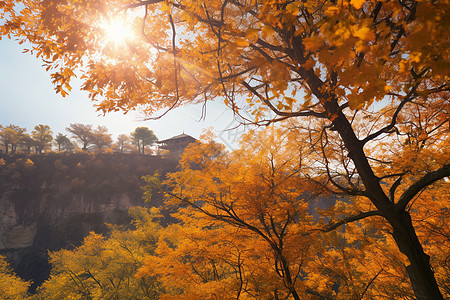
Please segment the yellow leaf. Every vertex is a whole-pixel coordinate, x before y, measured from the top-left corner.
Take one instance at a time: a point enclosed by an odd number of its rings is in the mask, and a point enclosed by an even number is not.
[[[312,37],[305,38],[303,44],[304,42],[305,49],[311,52],[314,52],[318,50],[323,44],[323,40],[321,38],[314,36],[310,36]]]
[[[171,8],[170,7],[167,3],[163,2],[161,4],[161,9],[162,11],[166,11],[166,12],[170,13]]]
[[[357,50],[355,51],[360,53],[364,52],[367,52],[369,49],[370,48],[366,45],[357,45],[355,50]]]
[[[325,12],[325,16],[326,15],[329,17],[331,17],[339,13],[339,7],[334,6],[330,6],[330,8],[329,6]]]
[[[239,46],[244,47],[249,46],[250,44],[246,39],[242,38],[238,38],[235,40],[235,44]]]
[[[351,0],[350,3],[351,4],[357,9],[360,9],[364,3],[366,1],[364,0]]]
[[[262,32],[262,37],[265,39],[274,33],[275,31],[271,26],[267,25],[263,26],[261,30]]]
[[[286,10],[291,14],[295,16],[297,16],[298,15],[300,11],[298,7],[298,6],[293,3],[291,3],[286,6]]]
[[[304,68],[307,70],[308,70],[312,69],[315,65],[315,61],[311,59],[307,60],[302,66]]]
[[[369,41],[375,39],[375,35],[373,31],[368,27],[363,27],[353,33],[354,36],[359,38],[364,41]]]
[[[255,29],[250,29],[246,31],[246,37],[247,39],[252,41],[254,42],[258,39],[258,35],[259,31]]]

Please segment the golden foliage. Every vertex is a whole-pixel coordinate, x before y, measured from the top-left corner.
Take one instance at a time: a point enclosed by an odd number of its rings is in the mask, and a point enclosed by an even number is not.
[[[150,276],[144,279],[135,277],[136,270],[141,266],[146,255],[152,254],[155,248],[159,227],[153,220],[158,215],[150,214],[143,208],[131,208],[130,213],[134,219],[134,229],[128,229],[117,227],[112,227],[111,235],[107,238],[97,234],[93,233],[86,237],[82,245],[72,250],[61,250],[50,254],[50,261],[52,265],[51,277],[38,289],[38,296],[45,299],[158,299],[158,287],[155,279]]]
[[[181,171],[169,177],[174,203],[186,202],[206,214],[230,225],[236,222],[254,234],[272,219],[278,220],[269,231],[273,237],[284,225],[295,228],[290,211],[300,214],[306,208],[297,199],[311,185],[294,171],[293,165],[303,163],[299,155],[313,154],[305,170],[316,171],[308,177],[324,184],[322,176],[327,179],[326,189],[370,199],[369,212],[379,214],[390,224],[395,243],[407,257],[411,265],[407,270],[416,295],[427,294],[430,299],[441,298],[432,270],[410,217],[416,221],[415,200],[425,189],[449,174],[448,127],[449,88],[448,79],[450,49],[448,37],[450,8],[447,0],[429,1],[299,1],[272,0],[264,1],[188,1],[184,2],[113,0],[42,1],[1,1],[0,14],[6,20],[0,27],[0,34],[31,42],[32,52],[44,61],[58,92],[64,96],[70,89],[70,81],[77,72],[82,72],[83,87],[103,112],[140,109],[151,115],[161,109],[171,109],[183,104],[220,99],[236,113],[251,112],[254,123],[264,125],[289,119],[293,122],[285,126],[294,134],[308,128],[303,144],[284,134],[273,134],[274,143],[262,145],[258,138],[246,137],[242,150],[227,154],[218,146],[211,143],[189,150],[193,159],[183,159]],[[109,47],[98,21],[118,14],[131,24],[137,34],[120,48]],[[364,274],[368,276],[343,298],[363,296],[374,281],[385,277],[384,268],[374,268]],[[292,277],[283,275],[282,293],[294,295],[308,290]],[[329,255],[330,262],[346,256],[353,265],[359,256],[345,252]],[[317,289],[331,294],[329,281],[319,279]],[[273,250],[281,247],[265,233],[267,238],[257,234]],[[292,265],[284,264],[285,273],[299,266],[298,257],[293,257]],[[389,278],[404,279],[400,271],[389,271]],[[400,290],[406,298],[413,294],[403,283]],[[296,122],[299,117],[306,117],[304,122]],[[266,118],[269,110],[276,116]],[[352,207],[366,202],[357,200]],[[347,281],[352,272],[345,270]],[[276,140],[283,136],[289,141]]]
[[[13,272],[9,266],[7,260],[2,256],[0,256],[0,294],[1,299],[10,300],[20,300],[29,298],[27,292],[31,282],[24,281]]]

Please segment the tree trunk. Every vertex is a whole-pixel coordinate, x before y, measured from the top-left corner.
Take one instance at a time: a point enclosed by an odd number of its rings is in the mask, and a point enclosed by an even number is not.
[[[423,248],[415,232],[409,213],[403,210],[399,213],[395,213],[395,204],[391,202],[381,187],[379,179],[374,173],[363,150],[363,144],[356,136],[350,124],[344,114],[340,111],[336,101],[329,101],[323,105],[331,115],[337,116],[332,122],[335,128],[339,133],[349,153],[348,156],[352,159],[365,186],[367,195],[380,212],[393,227],[393,237],[400,251],[409,259],[410,265],[406,267],[415,295],[418,300],[434,300],[443,299],[438,286],[429,262],[429,256],[423,252]]]
[[[302,75],[307,81],[313,93],[320,101],[328,116],[334,128],[339,134],[342,139],[350,157],[354,163],[359,175],[365,186],[365,193],[386,220],[388,220],[393,228],[394,239],[400,251],[408,257],[410,264],[407,268],[408,275],[415,294],[418,300],[427,299],[434,300],[443,299],[438,287],[434,274],[429,263],[429,256],[424,253],[422,246],[416,235],[409,213],[403,210],[399,213],[395,212],[395,204],[391,202],[381,187],[379,178],[374,173],[363,150],[364,144],[357,138],[351,125],[339,106],[336,96],[332,94],[322,92],[324,83],[312,70],[304,71]]]
[[[402,211],[389,221],[393,228],[393,236],[400,251],[407,256],[410,263],[406,268],[408,274],[415,294],[418,300],[426,300],[443,299],[438,287],[438,286],[429,262],[429,256],[424,253],[422,246],[415,232],[410,215],[407,211]]]

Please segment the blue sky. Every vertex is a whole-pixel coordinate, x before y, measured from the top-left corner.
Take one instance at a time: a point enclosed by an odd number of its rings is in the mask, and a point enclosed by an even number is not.
[[[198,138],[204,128],[211,127],[223,142],[232,144],[236,132],[224,132],[226,128],[233,127],[233,117],[230,111],[219,102],[213,102],[208,105],[206,120],[200,120],[201,106],[187,106],[174,110],[158,121],[142,121],[138,114],[111,113],[104,116],[96,111],[85,92],[79,90],[80,83],[74,82],[72,86],[72,91],[69,96],[64,98],[56,94],[51,83],[50,74],[45,71],[40,60],[28,53],[22,53],[23,46],[4,37],[0,42],[0,124],[5,125],[13,124],[27,128],[30,133],[36,124],[49,125],[55,135],[59,132],[66,134],[65,128],[71,123],[80,123],[106,126],[115,138],[120,133],[129,134],[137,127],[144,126],[153,130],[159,139],[164,139],[184,132]]]

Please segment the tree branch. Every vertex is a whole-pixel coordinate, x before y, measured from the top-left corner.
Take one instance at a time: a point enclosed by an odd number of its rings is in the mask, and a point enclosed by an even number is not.
[[[403,177],[403,175],[402,173],[399,177],[393,184],[389,190],[389,197],[392,203],[395,203],[395,191],[400,184]]]
[[[270,101],[265,98],[246,82],[242,81],[241,83],[250,91],[256,96],[262,100],[270,109],[278,115],[280,116],[289,117],[294,117],[313,116],[319,118],[326,118],[326,114],[313,111],[309,111],[289,112],[284,112],[279,110],[275,107],[274,107]]]
[[[124,9],[128,9],[135,8],[143,6],[147,6],[148,5],[157,3],[166,1],[164,0],[147,0],[145,1],[141,1],[136,3],[132,3],[124,6]]]
[[[321,229],[322,232],[329,232],[345,224],[349,223],[366,218],[366,217],[375,216],[381,216],[381,213],[378,211],[371,211],[367,212],[363,212],[357,215],[351,216],[341,220],[337,222],[335,222],[328,224],[326,228]]]
[[[392,117],[390,124],[389,124],[378,131],[374,133],[369,135],[365,138],[362,141],[362,145],[364,145],[371,140],[375,139],[375,138],[384,133],[388,133],[389,131],[393,129],[397,122],[397,118],[400,112],[404,106],[406,104],[414,99],[416,95],[416,90],[419,85],[421,82],[419,79],[426,74],[428,70],[429,69],[425,68],[421,70],[421,71],[417,76],[416,82],[415,83],[411,88],[407,95],[403,98],[399,105],[396,109]]]
[[[450,176],[450,164],[447,164],[436,170],[425,175],[416,182],[409,187],[402,195],[399,200],[395,208],[396,212],[399,213],[404,210],[410,201],[424,188],[438,180],[442,179],[442,178]]]
[[[174,67],[174,71],[175,79],[174,77],[175,82],[176,92],[176,99],[175,104],[179,102],[179,95],[178,76],[177,67],[176,48],[176,31],[172,16],[173,15],[169,14],[169,18],[172,29],[172,41],[173,55]]]
[[[363,299],[365,294],[368,290],[371,285],[376,279],[384,270],[383,267],[367,284],[364,290],[361,294],[359,298],[361,300]]]
[[[394,113],[392,118],[390,124],[389,124],[376,132],[367,136],[367,137],[362,140],[363,145],[370,141],[374,139],[383,133],[386,133],[393,129],[396,124],[398,115],[405,104],[411,101],[413,97],[412,98],[413,93],[411,92],[416,90],[414,89],[413,88],[410,92],[401,102]]]

